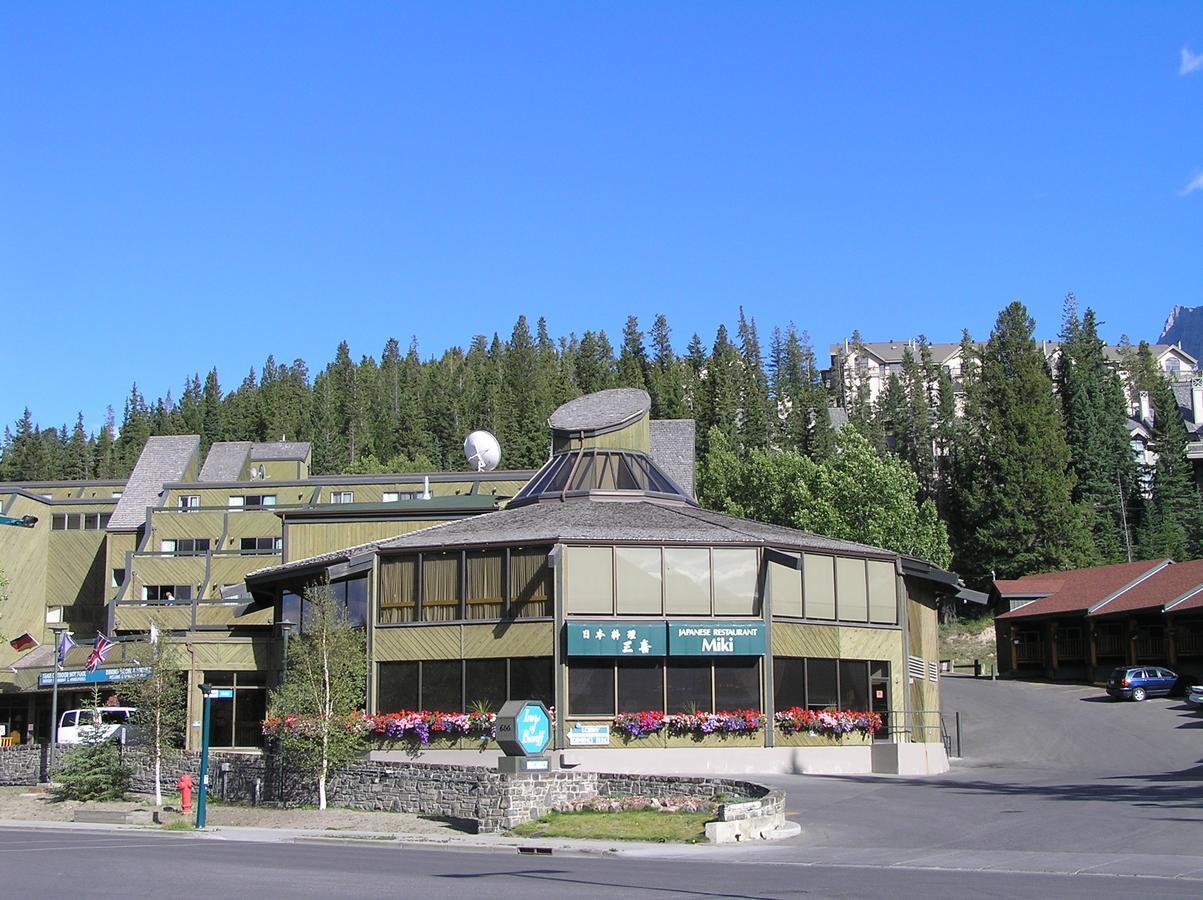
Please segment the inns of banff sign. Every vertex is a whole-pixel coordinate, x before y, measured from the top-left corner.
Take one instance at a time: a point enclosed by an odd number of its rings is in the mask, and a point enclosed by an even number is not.
[[[614,657],[701,656],[705,657],[763,655],[766,651],[765,626],[762,621],[736,620],[710,620],[655,622],[623,620],[566,623],[568,655]]]

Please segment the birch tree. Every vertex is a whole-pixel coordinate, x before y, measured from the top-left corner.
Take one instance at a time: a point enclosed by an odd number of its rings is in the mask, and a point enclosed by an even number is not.
[[[365,631],[348,625],[345,610],[336,601],[328,586],[317,586],[306,591],[301,635],[290,641],[283,684],[271,693],[265,732],[278,736],[284,756],[316,779],[319,809],[327,809],[327,782],[331,771],[360,755],[364,744],[359,711],[364,708],[366,664]]]
[[[182,666],[175,648],[168,642],[158,636],[158,627],[152,624],[151,640],[141,663],[150,670],[146,678],[124,683],[119,690],[119,696],[123,704],[136,708],[131,717],[133,743],[145,747],[150,756],[153,769],[155,806],[162,806],[162,763],[165,750],[177,748],[181,742],[187,717],[185,681],[182,672]]]

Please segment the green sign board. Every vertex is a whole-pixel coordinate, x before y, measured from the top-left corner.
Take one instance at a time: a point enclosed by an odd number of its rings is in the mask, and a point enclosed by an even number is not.
[[[610,620],[602,622],[576,622],[567,624],[567,654],[573,656],[630,657],[656,657],[666,655],[665,622],[623,621]]]
[[[737,656],[764,655],[766,651],[765,624],[760,621],[729,621],[703,620],[699,621],[669,621],[668,626],[668,651],[671,656]]]

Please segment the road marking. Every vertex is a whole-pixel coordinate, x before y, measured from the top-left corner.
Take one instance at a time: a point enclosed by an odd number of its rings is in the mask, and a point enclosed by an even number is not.
[[[157,844],[148,843],[106,842],[104,843],[75,843],[58,846],[49,846],[42,844],[34,844],[24,847],[0,847],[0,852],[23,853],[47,850],[61,851],[87,849],[107,849],[131,847],[141,847],[158,846]]]

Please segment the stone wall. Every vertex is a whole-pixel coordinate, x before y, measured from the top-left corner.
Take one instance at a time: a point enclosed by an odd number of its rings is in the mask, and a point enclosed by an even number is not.
[[[40,745],[25,744],[14,747],[0,748],[0,786],[14,786],[35,785],[39,783],[45,764],[44,755],[46,750]]]
[[[783,812],[783,798],[763,786],[735,779],[610,774],[572,770],[512,775],[481,767],[361,761],[337,770],[327,783],[329,804],[353,809],[378,810],[443,816],[480,833],[501,831],[596,797],[690,797],[714,801],[757,800],[766,811],[770,806]],[[271,755],[210,752],[209,795],[235,801],[293,805],[316,802],[316,788],[311,778],[303,777]],[[44,767],[43,748],[34,746],[0,751],[0,784],[36,784]],[[187,771],[196,783],[199,776],[199,753],[172,752],[164,757],[161,778],[165,793],[175,793],[178,779]],[[153,769],[148,755],[140,749],[123,748],[123,761],[131,770],[131,789],[148,793],[153,790]]]

